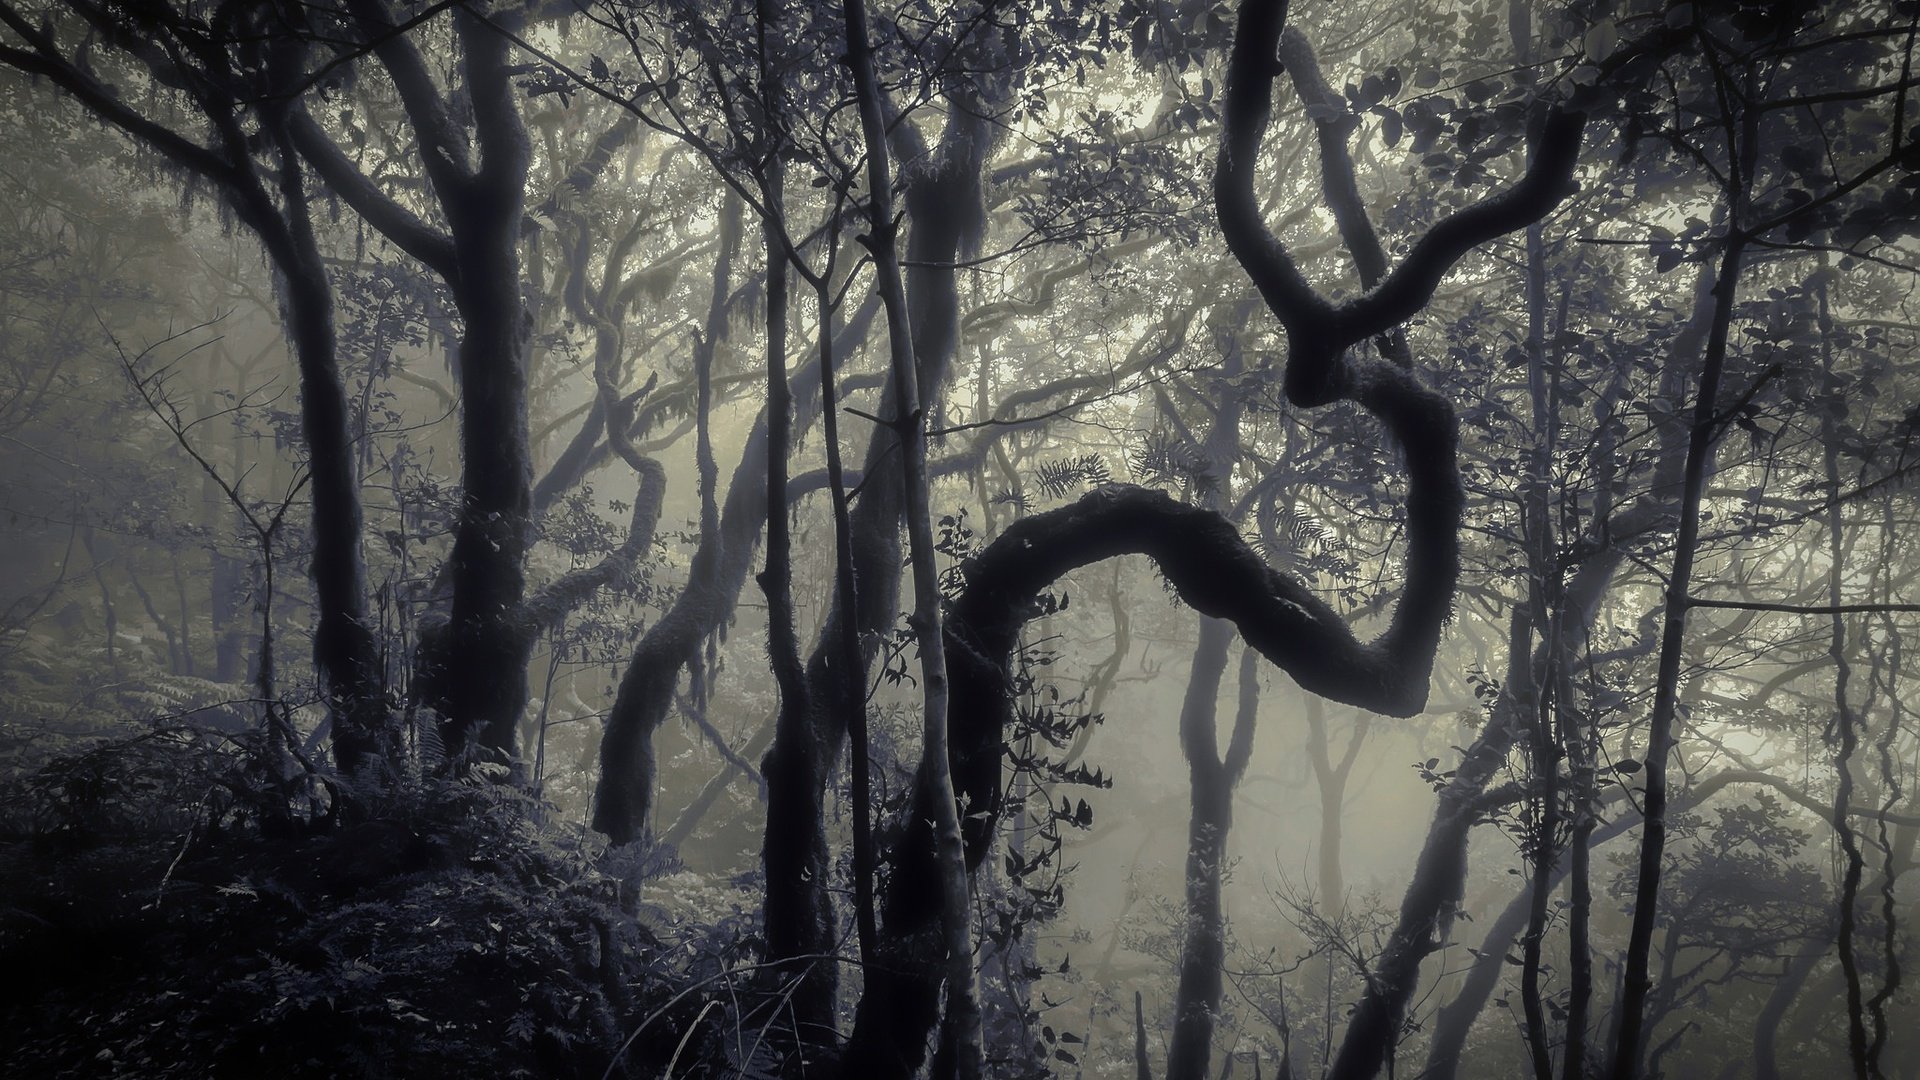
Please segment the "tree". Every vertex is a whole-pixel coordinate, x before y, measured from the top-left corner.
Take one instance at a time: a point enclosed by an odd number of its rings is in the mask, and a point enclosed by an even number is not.
[[[335,350],[333,297],[314,234],[305,175],[293,147],[294,116],[288,107],[290,92],[306,78],[306,51],[297,38],[260,36],[263,28],[282,19],[305,20],[299,9],[225,13],[210,26],[185,11],[162,5],[130,16],[110,6],[68,5],[81,26],[63,32],[110,41],[142,77],[176,95],[206,129],[204,135],[176,130],[128,105],[59,43],[63,28],[51,21],[41,24],[9,4],[0,16],[25,47],[5,46],[0,59],[21,71],[46,77],[98,117],[125,132],[172,166],[216,188],[231,212],[257,236],[280,277],[283,322],[300,370],[303,429],[313,475],[315,557],[311,567],[320,609],[313,649],[332,706],[334,758],[343,771],[386,768],[394,756],[394,734],[367,616],[366,575],[362,553],[362,515],[344,389]]]

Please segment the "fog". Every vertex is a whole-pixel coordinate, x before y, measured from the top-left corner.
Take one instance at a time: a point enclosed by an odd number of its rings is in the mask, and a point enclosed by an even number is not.
[[[709,0],[0,4],[0,966],[8,1076],[410,1076],[1422,1078],[1920,1078],[1914,944],[1920,733],[1911,709],[1920,328],[1913,315],[1920,203],[1911,4],[1459,3],[714,3]]]

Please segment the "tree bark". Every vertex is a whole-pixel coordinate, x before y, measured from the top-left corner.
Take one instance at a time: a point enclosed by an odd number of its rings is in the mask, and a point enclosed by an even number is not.
[[[1620,1020],[1610,1072],[1615,1080],[1634,1080],[1639,1070],[1646,997],[1651,986],[1649,958],[1655,926],[1666,831],[1667,760],[1673,748],[1672,726],[1685,638],[1686,609],[1699,530],[1699,510],[1716,433],[1717,394],[1725,357],[1744,244],[1736,224],[1728,237],[1716,277],[1714,319],[1704,359],[1688,445],[1673,564],[1668,581],[1662,639],[1644,768],[1646,790],[1643,836],[1639,857],[1629,944],[1624,961]]]
[[[337,359],[332,293],[311,226],[299,158],[284,131],[280,132],[283,202],[288,218],[287,248],[276,264],[279,270],[284,327],[300,373],[303,434],[308,445],[314,550],[309,569],[314,583],[317,618],[313,647],[315,665],[328,700],[335,765],[343,772],[385,771],[400,760],[399,733],[387,707],[383,668],[368,616],[366,571],[362,545],[364,523],[346,390]]]
[[[533,644],[514,619],[525,592],[525,558],[532,539],[531,499],[532,471],[527,415],[528,366],[532,321],[522,297],[519,240],[530,148],[507,67],[507,40],[486,26],[481,16],[461,10],[456,15],[481,162],[477,171],[456,185],[436,183],[451,230],[455,252],[454,298],[464,324],[459,348],[463,501],[451,555],[453,595],[446,745],[455,754],[469,740],[510,759],[518,757],[519,719],[528,696],[527,667]]]
[[[945,1063],[959,1080],[983,1080],[986,1068],[972,933],[969,880],[949,752],[949,677],[942,624],[942,600],[932,532],[926,434],[931,396],[923,397],[898,247],[892,200],[893,183],[884,104],[869,43],[865,0],[842,0],[850,67],[867,159],[867,245],[887,317],[895,403],[889,421],[899,442],[914,605],[910,621],[919,647],[923,700],[921,756],[914,783],[914,824],[903,838],[896,862],[896,881],[906,881],[905,867],[924,858],[931,872],[915,880],[923,901],[938,907],[937,934],[925,935],[889,922],[880,971],[904,964],[925,965],[943,974],[947,998],[941,1035],[944,1062],[935,1062],[936,1073],[946,1074]],[[917,1045],[898,1043],[892,1030],[874,1038],[876,1015],[868,1006],[884,993],[884,979],[874,979],[862,996],[843,1074],[857,1079],[917,1071]],[[923,822],[929,834],[915,836]],[[951,354],[951,339],[941,351]]]
[[[1187,928],[1179,969],[1173,1036],[1168,1053],[1167,1080],[1206,1080],[1210,1070],[1211,1046],[1224,989],[1225,919],[1222,891],[1226,847],[1232,820],[1232,795],[1250,756],[1258,709],[1258,653],[1250,648],[1243,652],[1239,675],[1239,702],[1226,756],[1220,755],[1215,730],[1215,702],[1233,634],[1231,624],[1213,618],[1203,621],[1180,719],[1181,742],[1190,770],[1191,810],[1186,875]]]
[[[771,852],[777,828],[779,859],[767,862],[768,953],[769,959],[830,953],[837,945],[823,801],[844,740],[864,730],[869,669],[879,644],[897,617],[902,556],[900,535],[906,512],[906,490],[899,478],[902,437],[889,426],[875,426],[867,445],[860,498],[836,527],[836,545],[844,532],[852,581],[837,586],[807,666],[808,714],[777,734],[767,765]],[[922,403],[936,402],[949,376],[958,333],[959,297],[953,261],[979,243],[975,214],[954,209],[979,205],[981,175],[990,143],[982,118],[956,108],[932,156],[925,155],[905,181],[908,268],[904,273],[913,356]],[[830,1016],[839,972],[830,965],[817,965],[792,1003],[802,1018]],[[879,416],[902,416],[896,384],[884,391]],[[894,130],[893,141],[913,145],[918,136],[905,120]],[[853,763],[856,779],[863,772],[864,760]],[[856,804],[856,822],[868,809]],[[839,445],[829,436],[830,453]]]

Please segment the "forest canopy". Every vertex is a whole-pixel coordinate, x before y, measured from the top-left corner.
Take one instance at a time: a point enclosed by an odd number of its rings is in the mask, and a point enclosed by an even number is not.
[[[1920,725],[1907,706],[1920,486],[1920,131],[1915,0],[1151,0],[0,0],[0,551],[0,1019],[11,1076],[1037,1077],[1917,1078]]]

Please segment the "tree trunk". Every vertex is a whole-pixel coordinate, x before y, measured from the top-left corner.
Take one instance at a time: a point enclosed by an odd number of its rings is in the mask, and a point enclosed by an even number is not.
[[[526,557],[534,529],[534,466],[526,428],[526,367],[532,341],[532,318],[520,295],[520,229],[530,148],[507,67],[507,40],[465,11],[457,17],[483,161],[463,199],[442,191],[458,263],[452,298],[461,313],[461,515],[453,539],[453,649],[447,681],[447,752],[456,754],[468,738],[512,760],[519,756],[520,714],[527,700],[526,667],[534,644],[515,619],[526,589]]]
[[[1833,927],[1828,927],[1826,933],[1819,934],[1809,941],[1804,949],[1792,958],[1775,983],[1757,1017],[1753,1038],[1753,1074],[1756,1080],[1781,1080],[1777,1055],[1777,1042],[1781,1027],[1808,978],[1824,957],[1831,942]]]
[[[1636,536],[1668,526],[1674,516],[1674,499],[1666,493],[1679,486],[1685,462],[1685,423],[1661,421],[1658,425],[1659,448],[1645,493],[1623,508],[1613,506],[1609,489],[1611,478],[1603,480],[1602,496],[1585,541],[1586,552],[1577,569],[1558,593],[1552,617],[1559,630],[1558,643],[1543,639],[1531,661],[1521,661],[1519,652],[1509,656],[1509,673],[1493,709],[1498,717],[1516,707],[1513,691],[1521,684],[1518,665],[1527,662],[1536,670],[1546,669],[1545,648],[1556,647],[1570,657],[1576,644],[1584,642],[1614,577],[1628,554],[1614,538]],[[1448,1080],[1455,1074],[1469,1029],[1501,973],[1501,964],[1510,940],[1520,932],[1517,927],[1506,931],[1498,951],[1488,952],[1473,965],[1468,982],[1451,1003],[1441,1009],[1429,1045],[1425,1075],[1437,1080]],[[1713,270],[1707,266],[1697,278],[1693,309],[1673,345],[1677,355],[1702,344],[1708,336],[1714,312]],[[1677,399],[1681,396],[1682,368],[1675,363],[1661,374],[1660,396]],[[1611,462],[1612,454],[1603,430],[1601,462]],[[1582,815],[1589,837],[1596,822],[1590,809]],[[1512,918],[1524,918],[1525,905],[1514,908]],[[1574,857],[1584,864],[1588,852],[1580,849]],[[1569,665],[1562,663],[1559,668],[1564,677]]]
[[[389,769],[399,761],[399,730],[387,710],[383,670],[366,608],[367,581],[362,545],[364,524],[346,388],[337,362],[332,293],[308,217],[299,158],[289,143],[282,141],[281,156],[289,245],[277,261],[284,325],[300,374],[303,432],[308,449],[313,542],[310,567],[318,616],[313,645],[315,666],[329,705],[334,762],[342,772]]]
[[[394,744],[371,630],[366,621],[365,568],[360,548],[363,526],[349,415],[334,342],[331,292],[312,231],[303,174],[289,138],[287,123],[295,94],[268,94],[264,103],[254,98],[271,83],[273,90],[305,80],[306,44],[300,34],[282,34],[267,54],[260,84],[238,78],[223,58],[186,75],[208,82],[197,91],[206,95],[208,115],[214,138],[209,149],[130,110],[84,66],[59,55],[51,23],[25,35],[37,50],[9,57],[10,65],[47,76],[105,122],[117,126],[162,157],[215,186],[234,215],[257,236],[279,276],[283,322],[300,375],[303,434],[310,452],[314,545],[312,571],[316,593],[315,663],[331,713],[336,763],[347,772],[379,760]],[[257,107],[263,145],[254,146],[242,134],[237,112]],[[254,154],[267,151],[278,156],[279,205]],[[150,56],[167,56],[161,65],[178,77],[188,72],[180,58],[159,47],[138,57],[151,68]],[[222,643],[218,673],[237,674],[232,645]]]
[[[837,943],[823,802],[844,739],[864,728],[869,669],[880,641],[895,622],[899,600],[900,534],[906,511],[906,491],[899,478],[900,435],[889,426],[876,426],[868,440],[861,497],[836,527],[836,545],[844,534],[851,582],[839,580],[807,667],[809,713],[778,733],[767,761],[769,850],[780,856],[767,862],[768,958],[828,954]],[[979,205],[980,177],[990,142],[982,120],[956,111],[935,153],[907,182],[908,259],[914,264],[904,275],[918,387],[924,403],[936,402],[948,378],[957,338],[959,299],[953,261],[979,242],[976,215],[954,209]],[[832,965],[817,965],[792,1001],[797,1014],[819,1022],[830,1015],[839,973]],[[901,416],[897,385],[890,384],[883,394],[879,416]],[[910,140],[910,125],[902,121],[893,138]],[[856,791],[855,820],[868,812]],[[828,435],[829,453],[837,453],[838,440]],[[865,762],[856,760],[853,771],[859,778]]]
[[[865,242],[872,257],[889,327],[889,355],[896,400],[891,422],[899,441],[914,604],[911,620],[920,652],[923,701],[921,757],[914,784],[915,825],[924,820],[929,831],[918,854],[907,848],[918,829],[910,829],[901,849],[907,859],[930,853],[933,873],[918,885],[939,900],[938,935],[897,934],[890,923],[887,953],[902,960],[945,954],[937,969],[943,974],[947,997],[942,1034],[943,1054],[958,1080],[982,1080],[986,1068],[972,935],[968,871],[950,764],[948,729],[949,694],[938,571],[935,560],[927,460],[928,410],[933,398],[922,396],[897,242],[891,194],[893,185],[883,102],[868,38],[867,16],[864,0],[843,0],[848,53],[867,158],[868,230]],[[885,1077],[904,1064],[915,1070],[913,1048],[890,1045],[894,1032],[873,1039],[873,1015],[866,1006],[877,996],[872,982],[861,1002],[844,1074],[854,1078]],[[946,1074],[943,1062],[935,1062],[935,1073]]]
[[[721,506],[718,529],[711,543],[703,543],[694,551],[687,584],[668,611],[656,620],[636,645],[605,722],[592,825],[617,844],[633,843],[644,836],[653,809],[655,764],[651,737],[667,717],[680,671],[696,657],[700,644],[730,617],[750,570],[767,512],[765,476],[769,416],[764,409],[750,431]],[[819,398],[809,390],[814,372],[809,368],[797,372],[794,431],[805,430]],[[847,326],[835,341],[843,349],[865,329],[863,324]]]
[[[1232,796],[1250,755],[1258,707],[1258,653],[1251,648],[1243,652],[1239,676],[1239,704],[1226,756],[1220,756],[1215,729],[1215,702],[1233,634],[1231,623],[1207,618],[1202,624],[1180,722],[1182,748],[1190,769],[1191,811],[1186,876],[1187,925],[1179,971],[1173,1037],[1168,1053],[1167,1080],[1206,1080],[1210,1069],[1211,1045],[1223,995],[1225,916],[1222,894],[1224,862],[1232,818]]]
[[[1685,639],[1686,610],[1699,529],[1699,510],[1718,425],[1716,418],[1718,388],[1723,370],[1744,245],[1735,214],[1716,276],[1714,317],[1702,369],[1688,445],[1673,566],[1668,580],[1662,640],[1644,769],[1646,795],[1642,844],[1639,854],[1630,938],[1624,962],[1619,1029],[1610,1071],[1615,1080],[1635,1080],[1642,1046],[1645,1001],[1650,988],[1649,959],[1656,919],[1666,831],[1667,761],[1673,747],[1672,726]]]
[[[1829,655],[1834,667],[1833,720],[1828,726],[1826,742],[1834,745],[1835,786],[1833,821],[1842,856],[1842,878],[1836,918],[1835,947],[1845,984],[1849,1056],[1855,1080],[1865,1080],[1879,1073],[1874,1055],[1870,1055],[1865,1002],[1856,943],[1858,898],[1865,864],[1860,846],[1848,816],[1854,788],[1853,759],[1858,748],[1859,720],[1849,696],[1852,669],[1847,650],[1846,617],[1837,610],[1829,618]],[[1819,410],[1825,485],[1828,550],[1827,603],[1837,609],[1843,603],[1843,582],[1846,574],[1839,463],[1840,437],[1834,406],[1845,408],[1833,369],[1833,330],[1826,279],[1823,275],[1815,289],[1821,338],[1823,390],[1833,398],[1833,405]]]
[[[1180,742],[1189,766],[1191,808],[1186,873],[1186,927],[1177,985],[1173,1036],[1168,1053],[1167,1080],[1206,1080],[1210,1068],[1212,1040],[1223,990],[1225,923],[1222,889],[1227,840],[1231,826],[1232,795],[1249,752],[1257,710],[1257,652],[1246,650],[1242,666],[1240,704],[1226,760],[1221,759],[1216,728],[1216,702],[1233,634],[1231,624],[1217,619],[1202,619],[1179,720]],[[1232,504],[1231,473],[1240,452],[1241,400],[1235,383],[1245,370],[1243,351],[1230,347],[1219,373],[1217,410],[1202,453],[1212,465],[1216,482],[1204,492],[1203,502],[1216,509]],[[1244,308],[1235,314],[1237,322],[1251,312]]]
[[[652,808],[656,767],[651,739],[670,711],[680,671],[695,659],[702,643],[730,616],[750,569],[766,513],[767,418],[764,411],[748,438],[730,484],[713,541],[695,549],[687,583],[668,611],[655,621],[637,643],[606,719],[592,825],[617,845],[635,842],[646,833]]]
[[[766,354],[769,427],[766,499],[768,507],[766,568],[758,578],[769,609],[769,660],[780,696],[774,734],[803,725],[810,712],[805,672],[799,651],[791,583],[791,532],[785,506],[789,471],[787,445],[790,438],[792,395],[786,372],[786,342],[789,280],[784,223],[784,168],[778,154],[769,155],[762,179],[763,196],[780,215],[762,222],[767,281]],[[812,959],[799,972],[775,971],[779,981],[799,980],[789,996],[796,1053],[790,1072],[804,1076],[810,1063],[806,1046],[833,1042],[833,963]],[[831,304],[822,288],[818,291],[823,411],[833,474],[836,545],[836,595],[850,601],[851,572],[844,559],[845,494],[838,468],[836,397],[831,391]],[[766,825],[762,864],[772,867],[805,855],[809,838],[824,827],[818,820],[776,820],[770,815]],[[760,0],[757,28],[763,57],[775,22],[771,0]],[[772,927],[793,909],[773,900],[770,889],[763,905],[769,941],[776,936]],[[778,936],[831,938],[833,927],[808,925],[797,933],[782,925]],[[786,759],[769,753],[763,765],[763,775],[794,768]],[[820,913],[804,910],[801,918],[816,919]]]

